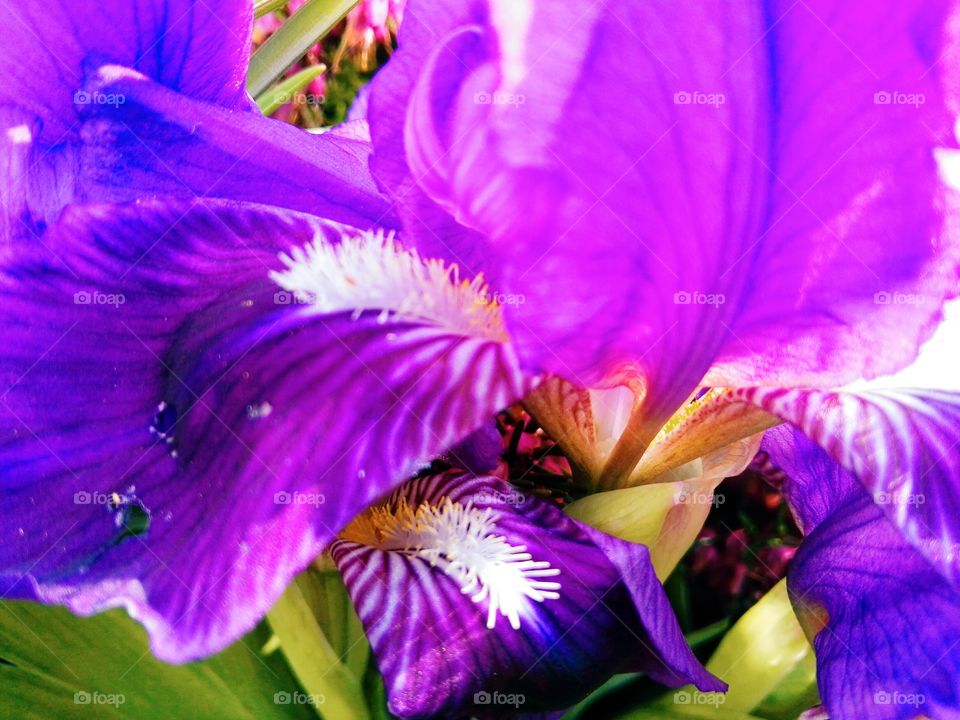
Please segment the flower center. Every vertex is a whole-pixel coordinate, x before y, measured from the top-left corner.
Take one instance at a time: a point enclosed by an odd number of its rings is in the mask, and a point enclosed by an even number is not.
[[[493,298],[481,274],[471,280],[462,280],[457,264],[447,265],[440,259],[423,260],[415,250],[407,250],[395,241],[393,233],[376,230],[353,236],[344,235],[340,243],[332,243],[322,236],[279,257],[286,269],[269,273],[271,278],[282,288],[295,296],[298,302],[310,305],[323,314],[351,310],[357,316],[364,311],[380,311],[382,322],[392,318],[426,320],[463,335],[485,337],[498,341],[507,340],[500,303]]]
[[[545,561],[535,561],[524,545],[510,545],[503,536],[494,534],[496,515],[490,508],[482,510],[444,498],[436,505],[424,503],[415,509],[402,497],[396,504],[374,507],[356,519],[343,533],[343,539],[422,560],[439,569],[458,583],[462,593],[469,595],[474,603],[488,602],[487,629],[494,629],[498,614],[508,619],[512,628],[519,629],[521,616],[530,600],[538,602],[559,598],[560,583],[542,579],[559,575],[561,571]]]

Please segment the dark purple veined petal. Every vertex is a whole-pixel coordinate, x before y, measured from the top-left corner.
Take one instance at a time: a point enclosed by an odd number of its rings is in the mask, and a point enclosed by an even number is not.
[[[960,716],[960,642],[960,596],[921,554],[911,547],[855,479],[796,429],[781,427],[769,432],[764,442],[773,461],[788,473],[784,490],[806,536],[789,570],[788,581],[792,602],[816,650],[819,690],[832,719],[869,717],[881,720],[907,720],[917,717],[950,718]]]
[[[498,711],[564,709],[617,671],[644,670],[663,683],[676,686],[691,682],[708,691],[726,687],[703,669],[687,647],[644,547],[611,538],[576,522],[554,506],[527,495],[498,479],[451,473],[418,479],[398,489],[390,498],[354,521],[331,548],[374,650],[386,686],[392,712],[407,719],[480,713],[493,703]]]
[[[92,109],[88,117],[90,127],[80,152],[85,170],[81,180],[83,196],[119,202],[130,197],[132,187],[139,196],[197,196],[256,202],[311,214],[360,227],[392,227],[396,224],[385,198],[379,193],[368,170],[370,143],[364,124],[348,123],[335,130],[317,135],[276,120],[185,97],[121,66],[102,66],[95,73],[90,85],[101,93],[124,96],[122,106]]]
[[[912,360],[920,341],[931,332],[944,298],[956,294],[957,244],[941,231],[955,201],[939,180],[934,150],[955,145],[946,92],[954,72],[946,31],[949,2],[815,3],[631,3],[614,6],[476,0],[470,3],[411,1],[398,51],[372,92],[370,119],[375,148],[374,167],[386,184],[413,181],[438,210],[487,238],[488,272],[497,272],[499,289],[525,298],[507,314],[523,362],[589,384],[626,365],[647,380],[646,413],[653,425],[682,404],[717,358],[716,378],[762,383],[840,382],[889,372]],[[470,256],[477,244],[475,235],[448,239],[454,255]],[[397,98],[406,98],[407,117],[397,119]]]
[[[282,252],[312,259],[349,245],[362,260],[363,235],[348,227],[261,208],[229,204],[144,203],[69,209],[45,237],[61,261],[30,260],[8,269],[0,281],[0,322],[6,347],[0,361],[0,595],[61,603],[84,615],[122,604],[147,627],[155,655],[169,661],[185,661],[219,650],[254,625],[280,594],[290,578],[316,556],[352,516],[489,419],[492,413],[521,397],[525,389],[508,345],[410,313],[351,310],[347,298],[307,298],[283,286],[297,262],[277,257]],[[381,276],[353,276],[358,292],[379,288]],[[371,273],[379,260],[388,271],[393,256],[372,254]]]
[[[503,443],[503,438],[498,429],[495,421],[490,421],[445,453],[444,458],[451,466],[467,470],[475,474],[483,474],[492,471],[497,465],[504,450]]]
[[[83,88],[86,73],[102,64],[126,65],[186,96],[238,109],[253,108],[245,90],[246,69],[251,47],[252,6],[240,0],[27,0],[4,6],[0,12],[0,24],[4,29],[4,41],[0,54],[4,82],[0,90],[0,105],[19,108],[43,121],[43,138],[51,145],[71,133],[85,99],[74,95]],[[93,105],[98,99],[86,98]]]
[[[242,111],[255,109],[245,90],[246,68],[251,45],[252,7],[242,0],[105,0],[53,1],[29,0],[5,5],[0,10],[0,25],[5,33],[0,52],[0,74],[4,78],[0,92],[0,169],[5,190],[2,198],[5,223],[0,228],[0,241],[36,235],[77,194],[72,181],[86,170],[83,155],[77,148],[93,126],[82,119],[91,109],[118,108],[126,98],[86,87],[89,74],[99,65],[111,63],[129,66],[184,96]]]
[[[42,244],[42,233],[68,204],[127,201],[154,196],[206,197],[257,202],[310,213],[363,228],[396,226],[387,204],[376,189],[368,171],[369,139],[338,131],[316,136],[261,116],[245,92],[244,82],[250,46],[251,9],[248,2],[221,0],[205,3],[194,0],[131,0],[127,2],[84,2],[59,10],[37,2],[5,8],[4,24],[14,35],[0,53],[0,68],[8,81],[0,96],[0,174],[4,187],[0,201],[5,216],[0,234],[8,255],[14,244]]]
[[[858,479],[884,513],[900,531],[907,543],[917,549],[951,584],[956,585],[960,574],[960,499],[958,495],[960,459],[960,393],[929,390],[876,390],[857,392],[834,392],[752,389],[737,391],[734,395],[794,424]]]

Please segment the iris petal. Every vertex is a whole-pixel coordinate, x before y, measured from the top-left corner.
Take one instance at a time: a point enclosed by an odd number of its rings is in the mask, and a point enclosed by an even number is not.
[[[608,9],[571,2],[434,2],[412,7],[395,57],[370,95],[375,169],[388,190],[413,183],[433,205],[418,217],[460,257],[488,256],[486,271],[499,273],[499,287],[526,299],[507,314],[522,360],[531,368],[550,371],[587,386],[610,381],[610,373],[639,372],[646,382],[645,415],[653,427],[683,403],[715,362],[711,384],[841,384],[857,377],[883,374],[907,364],[936,323],[943,300],[956,294],[957,242],[945,231],[957,201],[940,181],[935,149],[955,146],[950,108],[954,71],[947,30],[951,3],[889,0],[881,4],[783,3],[630,4]],[[468,235],[447,234],[451,222]]]
[[[4,29],[4,42],[0,51],[0,71],[5,79],[0,90],[0,117],[3,121],[0,150],[5,157],[25,152],[27,161],[11,168],[0,162],[5,187],[0,242],[16,238],[35,238],[63,206],[82,193],[74,187],[75,177],[83,174],[83,162],[78,148],[93,125],[83,120],[92,110],[116,110],[126,101],[125,97],[87,87],[89,76],[99,65],[110,63],[127,66],[187,97],[245,113],[255,109],[245,90],[246,67],[251,45],[252,8],[241,0],[171,0],[43,2],[31,1],[0,8],[0,22]],[[18,142],[10,142],[10,131],[18,134]]]
[[[354,523],[331,548],[370,640],[387,686],[392,711],[402,717],[430,717],[479,712],[484,697],[523,697],[522,711],[565,708],[616,671],[645,670],[662,682],[676,686],[692,681],[703,689],[717,690],[725,687],[705,672],[687,647],[650,562],[646,548],[612,538],[573,521],[556,507],[527,495],[495,478],[448,474],[420,479],[400,488],[382,506],[386,515],[367,515]],[[494,572],[473,554],[478,538],[495,539],[529,556],[528,578],[521,581],[507,562]],[[430,523],[449,533],[448,553],[437,554],[422,527],[409,518],[397,528],[391,521],[403,506],[413,511],[425,504]],[[454,561],[476,568],[488,567],[479,577],[494,578],[486,592],[464,580]],[[517,628],[502,617],[490,625],[490,596],[500,597],[500,607],[519,607]],[[479,513],[470,526],[449,522],[454,513]],[[455,507],[438,519],[447,502]]]
[[[44,230],[69,203],[122,202],[153,196],[209,197],[267,203],[363,227],[396,225],[389,208],[375,189],[368,171],[369,139],[348,126],[320,137],[261,116],[245,91],[245,78],[251,44],[251,6],[242,0],[180,1],[141,0],[94,2],[83,1],[65,6],[34,2],[5,7],[0,18],[9,34],[0,52],[0,69],[6,81],[0,92],[0,174],[5,188],[0,198],[4,212],[0,241],[41,244]]]
[[[795,425],[824,449],[831,458],[854,475],[910,545],[920,552],[951,584],[956,585],[960,571],[960,500],[957,495],[960,448],[956,442],[960,419],[960,393],[929,390],[878,390],[858,392],[833,392],[753,389],[737,391],[736,395]]]
[[[84,198],[115,201],[130,199],[131,189],[139,196],[164,195],[187,197],[199,196],[256,202],[304,212],[361,227],[394,225],[392,211],[376,189],[367,168],[371,149],[362,124],[350,124],[320,135],[307,133],[286,123],[183,96],[156,82],[119,66],[102,66],[97,70],[95,82],[99,92],[124,96],[125,102],[117,108],[102,108],[86,115],[87,129],[82,147],[82,181]]]
[[[813,642],[817,657],[819,686],[824,703],[833,719],[868,717],[884,720],[898,720],[919,717],[956,717],[960,712],[960,687],[957,683],[960,649],[955,639],[960,631],[960,595],[919,552],[912,548],[851,474],[832,461],[826,453],[795,429],[779,428],[769,432],[764,446],[789,476],[784,489],[806,535],[789,571],[788,586],[795,609]]]
[[[406,316],[319,310],[278,286],[269,273],[285,269],[277,254],[311,242],[337,242],[358,232],[335,224],[238,205],[144,203],[71,209],[46,237],[62,261],[25,261],[2,276],[0,320],[8,345],[0,361],[0,462],[3,490],[0,502],[0,571],[3,595],[65,604],[83,614],[122,604],[147,627],[157,657],[183,662],[219,650],[255,624],[295,573],[312,560],[352,516],[522,395],[525,389],[508,346]]]
[[[74,95],[83,89],[86,73],[96,65],[111,63],[128,66],[183,95],[237,109],[252,109],[244,84],[251,43],[252,7],[242,0],[49,0],[42,2],[34,0],[2,7],[0,19],[5,31],[0,61],[5,80],[0,92],[0,105],[16,107],[44,120],[44,139],[52,144],[72,131],[85,100]],[[96,98],[86,98],[92,104],[97,104]]]

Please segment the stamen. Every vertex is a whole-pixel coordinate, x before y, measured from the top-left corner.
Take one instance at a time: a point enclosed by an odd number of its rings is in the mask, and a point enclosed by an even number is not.
[[[691,400],[675,412],[667,421],[657,434],[650,444],[652,446],[660,442],[669,435],[696,411],[704,405],[718,397],[723,391],[717,388],[711,388],[700,396]]]
[[[345,237],[336,245],[322,236],[279,257],[287,269],[270,273],[270,277],[283,289],[294,294],[299,302],[309,304],[322,313],[353,311],[356,317],[363,311],[380,311],[382,323],[392,318],[426,320],[465,335],[487,337],[501,342],[507,339],[500,305],[493,298],[481,274],[471,280],[462,280],[457,264],[447,265],[440,259],[422,259],[416,250],[407,250],[395,241],[393,232],[386,233],[382,229]]]
[[[496,515],[490,508],[482,510],[444,498],[436,506],[424,502],[415,510],[402,498],[392,506],[387,504],[372,508],[354,521],[343,533],[343,539],[421,559],[440,569],[459,584],[462,593],[468,595],[474,603],[488,602],[486,628],[494,630],[498,614],[508,619],[512,629],[519,629],[521,617],[529,600],[537,602],[559,598],[560,583],[540,579],[559,575],[561,571],[546,561],[536,561],[523,545],[510,545],[504,536],[494,534]]]

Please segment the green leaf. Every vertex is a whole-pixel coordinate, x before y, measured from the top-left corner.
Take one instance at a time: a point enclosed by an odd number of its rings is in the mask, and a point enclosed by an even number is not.
[[[254,17],[259,18],[264,16],[271,12],[279,11],[287,6],[289,0],[255,0],[254,5]]]
[[[296,577],[296,582],[325,636],[343,664],[358,678],[365,673],[371,654],[369,645],[360,620],[356,613],[340,574],[335,568],[323,568],[319,562]]]
[[[616,716],[615,720],[697,720],[701,718],[708,718],[712,720],[761,720],[755,716],[745,713],[727,709],[720,705],[705,704],[701,705],[678,705],[668,706],[664,704],[654,704],[647,707],[636,709]]]
[[[308,67],[285,79],[257,97],[256,101],[262,113],[267,116],[271,115],[282,106],[293,99],[296,93],[300,92],[314,79],[325,72],[327,66],[321,65],[316,65]]]
[[[341,660],[340,655],[327,638],[318,619],[316,607],[304,590],[304,582],[299,578],[292,583],[267,615],[268,620],[279,640],[284,656],[313,704],[325,717],[338,720],[370,720],[360,680]]]
[[[731,622],[730,618],[724,618],[707,626],[686,634],[685,638],[688,644],[691,648],[696,649],[703,645],[707,645],[720,637],[730,628]]]
[[[252,56],[247,79],[247,88],[251,95],[258,97],[277,79],[333,28],[355,4],[358,0],[309,0],[306,4],[285,22]]]
[[[790,705],[789,694],[802,703],[812,696],[813,700],[806,707],[817,703],[815,687],[815,662],[812,648],[806,638],[792,609],[786,587],[786,580],[782,580],[744,615],[724,638],[707,665],[707,669],[730,684],[724,708],[753,712],[770,694],[777,692],[779,703]],[[785,682],[791,677],[794,685],[788,694]],[[800,674],[792,677],[796,670]]]
[[[182,665],[168,665],[157,660],[150,654],[145,631],[120,609],[87,618],[76,617],[64,608],[17,602],[1,602],[0,607],[0,717],[33,720],[80,716],[92,718],[141,717],[158,719],[192,717],[227,717],[238,720],[255,720],[259,718],[316,718],[311,709],[301,704],[284,704],[282,699],[300,690],[280,654],[268,655],[261,650],[271,634],[263,625],[224,651],[204,661]]]

